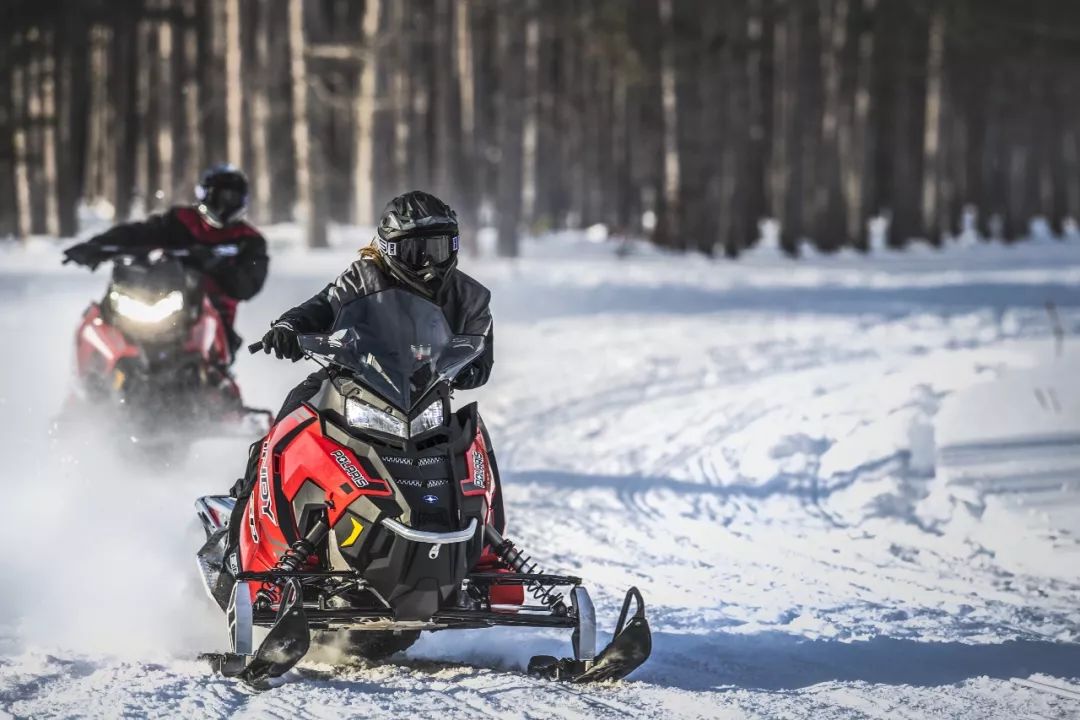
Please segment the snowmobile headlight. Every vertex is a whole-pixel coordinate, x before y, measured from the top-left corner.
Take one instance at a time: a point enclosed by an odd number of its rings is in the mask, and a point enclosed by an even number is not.
[[[387,412],[352,398],[347,398],[345,404],[346,420],[351,426],[378,431],[404,438],[408,437],[406,423]]]
[[[410,422],[409,430],[411,436],[415,436],[442,425],[444,421],[443,404],[441,400],[437,400],[431,404],[419,415]]]
[[[184,302],[183,292],[173,291],[155,302],[147,303],[128,295],[113,290],[110,294],[110,300],[115,311],[126,318],[139,323],[151,324],[161,322],[183,308]]]

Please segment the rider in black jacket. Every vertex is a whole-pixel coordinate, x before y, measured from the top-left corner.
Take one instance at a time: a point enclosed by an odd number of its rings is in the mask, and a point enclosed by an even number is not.
[[[493,363],[493,336],[488,289],[456,267],[459,242],[457,217],[452,209],[436,197],[421,191],[410,191],[391,200],[383,211],[376,238],[340,276],[312,298],[284,313],[263,338],[264,351],[295,361],[302,357],[298,334],[329,331],[339,308],[350,301],[391,287],[402,287],[431,300],[441,307],[453,332],[457,334],[482,335],[485,339],[485,353],[457,377],[454,386],[464,389],[479,387],[488,381]],[[311,375],[289,393],[278,416],[279,421],[316,394],[327,376],[324,370]]]
[[[303,357],[298,336],[302,333],[329,332],[339,308],[352,300],[395,287],[404,288],[434,302],[442,308],[451,330],[457,334],[482,335],[485,339],[485,353],[455,378],[455,387],[465,389],[479,387],[488,381],[493,363],[493,335],[488,290],[456,267],[459,244],[457,216],[454,211],[438,198],[421,191],[410,191],[391,200],[384,209],[375,239],[341,275],[312,298],[284,313],[262,339],[263,351],[296,361]],[[250,446],[245,476],[235,483],[229,494],[237,499],[230,522],[230,533],[225,558],[230,557],[238,544],[242,513],[255,483],[261,440]],[[277,423],[317,394],[328,377],[326,370],[312,374],[290,392],[277,416]],[[494,509],[497,527],[503,527],[502,494],[498,491]]]
[[[207,295],[220,314],[229,333],[234,352],[240,346],[240,339],[233,329],[238,301],[250,300],[262,289],[268,270],[267,244],[262,235],[243,219],[247,207],[248,181],[241,171],[230,165],[219,165],[206,170],[195,190],[197,202],[194,206],[177,206],[160,215],[152,215],[144,221],[121,224],[65,251],[65,260],[94,269],[112,254],[104,248],[110,246],[182,248],[191,253],[188,263],[201,271]]]

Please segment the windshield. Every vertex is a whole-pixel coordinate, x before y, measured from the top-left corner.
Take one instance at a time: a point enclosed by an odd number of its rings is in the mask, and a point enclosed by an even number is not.
[[[330,334],[301,336],[301,345],[305,350],[351,372],[361,383],[407,412],[440,380],[451,380],[482,353],[484,345],[482,336],[454,335],[440,307],[406,290],[395,288],[356,299],[342,306]]]

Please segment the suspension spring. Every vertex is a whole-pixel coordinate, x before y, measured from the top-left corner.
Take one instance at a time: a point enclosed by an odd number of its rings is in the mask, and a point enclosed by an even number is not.
[[[294,573],[299,571],[303,565],[307,563],[307,558],[314,554],[317,546],[329,531],[329,524],[324,514],[311,528],[307,535],[293,543],[281,556],[271,572],[281,571]],[[281,583],[264,583],[256,595],[256,599],[272,604],[274,600],[274,591],[279,587]]]
[[[543,569],[528,556],[520,552],[509,539],[505,539],[494,548],[495,554],[501,561],[515,572],[526,575],[543,575]],[[539,602],[553,611],[562,614],[568,611],[561,595],[538,580],[533,579],[525,583],[524,588]]]

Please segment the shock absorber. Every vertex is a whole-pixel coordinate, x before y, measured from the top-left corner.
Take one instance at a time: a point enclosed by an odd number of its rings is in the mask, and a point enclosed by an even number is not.
[[[518,550],[510,540],[504,538],[490,524],[486,529],[487,536],[497,557],[507,566],[515,572],[524,575],[538,575],[543,573],[542,569],[527,555]],[[563,614],[569,612],[561,595],[537,580],[528,580],[524,586],[536,600],[556,613]]]
[[[326,536],[330,528],[328,520],[325,513],[321,513],[306,535],[292,544],[281,556],[271,572],[297,572],[307,562],[307,558],[315,553],[317,547]],[[257,592],[257,599],[264,600],[269,603],[273,603],[272,589],[277,587],[277,582],[271,586],[268,582]]]

